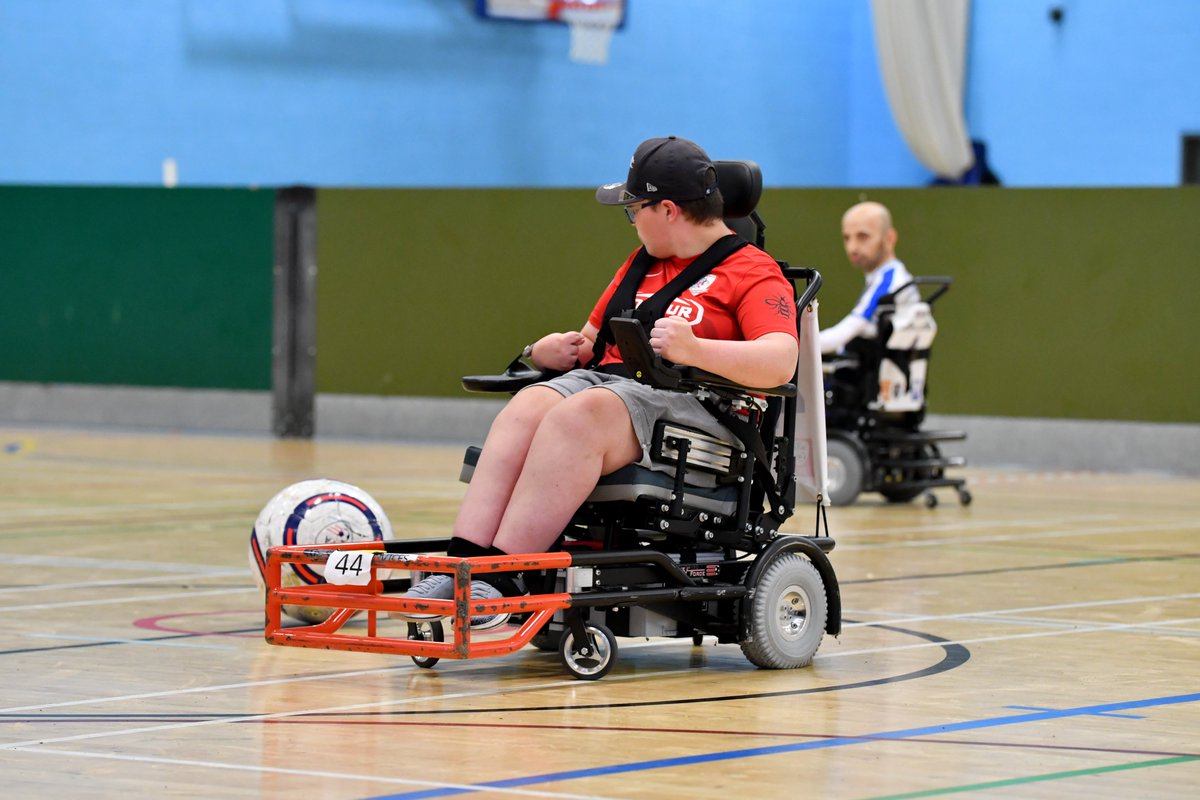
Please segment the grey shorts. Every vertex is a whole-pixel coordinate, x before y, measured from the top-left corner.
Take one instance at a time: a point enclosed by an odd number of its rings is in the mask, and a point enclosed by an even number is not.
[[[641,466],[661,471],[672,471],[673,467],[650,462],[650,453],[656,421],[665,420],[703,431],[739,447],[737,438],[723,425],[691,394],[656,389],[629,378],[585,369],[576,369],[550,380],[532,385],[550,387],[566,397],[592,388],[603,388],[616,394],[625,404],[630,415],[635,433],[643,453],[642,459],[638,462]]]

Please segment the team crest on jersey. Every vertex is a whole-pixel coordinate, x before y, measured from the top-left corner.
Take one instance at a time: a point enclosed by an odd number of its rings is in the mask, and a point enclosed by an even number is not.
[[[689,291],[693,296],[697,296],[706,292],[716,280],[716,276],[710,274],[703,277],[690,287]]]
[[[696,301],[681,297],[675,299],[666,310],[664,316],[681,318],[687,321],[690,325],[694,326],[700,323],[704,314],[704,307]],[[634,306],[638,306],[652,295],[651,293],[637,293]]]

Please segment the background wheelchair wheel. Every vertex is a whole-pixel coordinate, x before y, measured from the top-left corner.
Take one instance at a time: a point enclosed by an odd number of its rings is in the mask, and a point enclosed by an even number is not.
[[[902,503],[909,502],[919,496],[927,490],[921,487],[914,488],[907,486],[901,485],[896,487],[882,486],[879,488],[879,492],[889,503]]]
[[[530,640],[530,644],[539,650],[547,652],[552,652],[558,649],[559,640],[550,632],[550,622],[547,622]]]
[[[839,438],[829,438],[827,442],[827,484],[830,502],[834,506],[848,505],[854,501],[861,491],[865,469],[859,455],[851,445]]]
[[[927,489],[919,485],[914,487],[908,482],[942,478],[943,470],[938,468],[917,468],[905,473],[904,482],[894,485],[883,484],[878,490],[889,503],[903,503],[908,502],[926,493]],[[936,459],[941,457],[940,449],[934,444],[930,443],[921,446],[911,453],[905,453],[906,456],[918,459]],[[937,506],[937,499],[930,491],[926,496],[926,506],[932,508]]]
[[[615,662],[618,647],[614,636],[607,627],[599,623],[585,622],[585,628],[587,636],[586,652],[577,647],[573,633],[569,627],[563,633],[559,646],[560,657],[563,664],[576,678],[584,680],[596,680],[607,674]]]
[[[794,553],[786,553],[775,559],[762,573],[747,611],[750,616],[750,637],[740,643],[743,653],[750,662],[760,667],[774,669],[798,668],[810,664],[823,638],[827,617],[827,601],[824,584],[817,570],[806,558]]]
[[[411,640],[416,640],[440,642],[444,642],[444,631],[441,621],[436,619],[422,622],[409,622],[407,638]],[[428,669],[433,667],[440,659],[436,657],[430,657],[412,656],[412,661],[419,667]]]

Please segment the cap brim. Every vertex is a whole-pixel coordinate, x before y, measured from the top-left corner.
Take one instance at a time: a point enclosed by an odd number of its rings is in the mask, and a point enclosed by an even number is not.
[[[596,191],[596,199],[600,204],[615,205],[626,205],[638,201],[640,198],[627,191],[625,182],[609,184],[599,187]]]

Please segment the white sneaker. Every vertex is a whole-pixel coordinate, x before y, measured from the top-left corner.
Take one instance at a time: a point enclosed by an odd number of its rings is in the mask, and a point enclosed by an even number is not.
[[[427,577],[413,586],[404,596],[408,598],[427,599],[454,599],[454,580],[449,574],[437,573]],[[471,581],[470,598],[473,602],[499,599],[503,597],[500,591],[488,583],[481,581]],[[510,615],[506,613],[471,617],[471,627],[475,630],[486,630],[497,627],[508,621]],[[413,621],[436,619],[443,615],[416,613],[398,612],[395,616]]]

